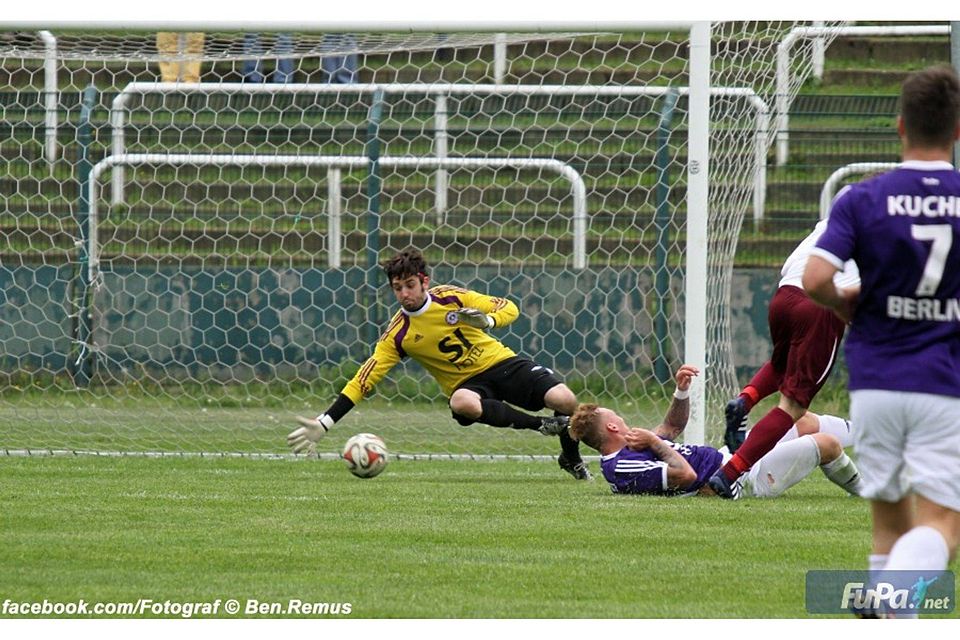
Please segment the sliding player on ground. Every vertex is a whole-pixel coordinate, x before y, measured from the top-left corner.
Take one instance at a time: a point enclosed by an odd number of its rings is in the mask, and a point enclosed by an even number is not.
[[[666,495],[717,495],[706,482],[723,464],[724,453],[712,447],[674,443],[684,430],[689,416],[689,387],[698,370],[690,365],[682,365],[676,374],[677,390],[662,424],[652,430],[628,427],[623,418],[611,410],[592,404],[580,404],[571,420],[570,431],[573,436],[601,453],[601,467],[603,475],[614,493]],[[828,479],[851,494],[859,495],[860,485],[859,473],[852,460],[845,454],[838,438],[826,433],[808,433],[779,444],[757,462],[746,476],[733,484],[733,496],[777,497],[806,477],[819,466]],[[810,429],[809,425],[797,425],[802,433]],[[810,425],[815,415],[806,419]]]

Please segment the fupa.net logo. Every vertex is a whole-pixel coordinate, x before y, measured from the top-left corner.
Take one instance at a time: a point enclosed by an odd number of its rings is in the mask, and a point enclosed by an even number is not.
[[[915,613],[922,611],[929,612],[946,612],[952,609],[951,602],[952,598],[948,595],[934,598],[926,596],[930,586],[941,578],[933,575],[930,579],[919,576],[914,584],[907,588],[899,588],[891,582],[878,581],[874,584],[859,582],[850,582],[845,585],[840,608],[851,610],[885,610],[893,612],[897,611]]]
[[[809,571],[806,580],[806,608],[809,613],[831,613],[872,612],[916,614],[944,614],[954,611],[956,598],[954,574],[949,571],[932,572],[910,571]]]

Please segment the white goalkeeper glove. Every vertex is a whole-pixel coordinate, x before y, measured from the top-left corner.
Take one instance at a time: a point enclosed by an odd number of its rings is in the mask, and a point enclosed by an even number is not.
[[[294,453],[308,452],[312,450],[317,442],[326,435],[327,431],[332,427],[335,422],[331,417],[326,414],[322,414],[315,419],[300,417],[296,418],[297,422],[301,425],[287,436],[287,443],[292,449]]]
[[[477,328],[486,330],[493,328],[495,322],[491,316],[475,308],[465,307],[458,311],[459,320],[465,324]]]

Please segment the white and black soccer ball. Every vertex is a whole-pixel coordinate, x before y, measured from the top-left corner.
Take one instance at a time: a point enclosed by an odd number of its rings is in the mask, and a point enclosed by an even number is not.
[[[385,468],[388,462],[388,452],[384,442],[379,436],[368,433],[361,433],[353,436],[345,443],[342,456],[350,471],[354,475],[361,478],[371,478],[380,474]]]

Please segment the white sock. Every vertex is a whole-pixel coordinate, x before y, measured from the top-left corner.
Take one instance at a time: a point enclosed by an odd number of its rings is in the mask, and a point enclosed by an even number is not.
[[[890,552],[884,571],[906,570],[911,571],[943,571],[948,567],[949,559],[949,550],[947,542],[939,531],[931,527],[922,525],[915,527],[899,538]],[[894,617],[910,619],[918,617],[916,613],[897,612]]]
[[[938,570],[946,570],[949,560],[949,549],[946,541],[940,532],[932,527],[920,525],[915,527],[899,538],[890,551],[889,557],[884,570],[913,570],[917,571]]]
[[[849,422],[842,418],[831,415],[819,415],[819,432],[836,436],[840,440],[841,447],[846,448],[852,445],[853,438]]]
[[[821,465],[820,468],[829,480],[842,488],[849,493],[855,495],[860,495],[862,484],[861,477],[856,466],[846,453],[841,453],[840,457],[828,463]]]
[[[870,571],[877,571],[884,568],[888,561],[889,555],[887,554],[870,554],[868,557],[868,566]]]
[[[795,423],[785,434],[778,442],[778,444],[783,443],[797,439],[799,437],[798,430]]]
[[[870,554],[868,557],[868,567],[870,572],[868,589],[874,589],[879,578],[879,572],[883,569],[887,562],[889,557],[888,554]],[[877,614],[879,610],[873,609],[867,609],[866,612]]]

